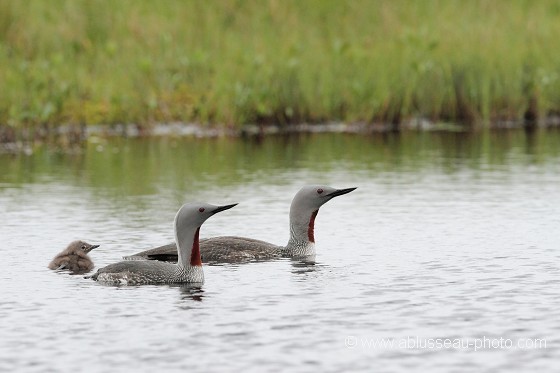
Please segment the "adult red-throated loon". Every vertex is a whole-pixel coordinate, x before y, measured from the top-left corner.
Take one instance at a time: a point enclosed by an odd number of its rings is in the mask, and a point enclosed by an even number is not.
[[[174,221],[175,239],[178,250],[178,260],[177,264],[154,261],[125,261],[109,265],[98,270],[91,278],[104,283],[133,285],[167,283],[200,283],[204,282],[202,263],[199,246],[199,231],[202,224],[214,214],[234,207],[236,204],[221,206],[195,202],[183,205],[177,213]]]

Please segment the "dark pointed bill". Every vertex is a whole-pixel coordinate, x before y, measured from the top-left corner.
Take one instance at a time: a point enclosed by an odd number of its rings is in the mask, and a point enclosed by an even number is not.
[[[351,192],[358,188],[356,187],[352,187],[354,188],[339,189],[335,191],[328,194],[327,195],[327,196],[332,197],[340,196]]]
[[[101,245],[91,245],[87,250],[88,253],[94,249],[99,247]]]
[[[237,205],[237,203],[233,204],[227,205],[217,207],[216,209],[212,211],[213,214],[229,209]]]

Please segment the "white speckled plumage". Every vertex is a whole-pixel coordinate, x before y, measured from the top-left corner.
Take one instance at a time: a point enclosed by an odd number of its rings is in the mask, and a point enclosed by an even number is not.
[[[182,267],[176,264],[164,262],[142,260],[130,262],[128,261],[112,264],[99,270],[93,279],[107,284],[120,285],[130,285],[176,283],[204,283],[204,274],[201,266],[192,266]]]
[[[309,185],[300,189],[293,198],[290,209],[290,237],[286,246],[279,246],[267,242],[244,237],[230,236],[216,237],[200,240],[200,249],[202,257],[205,262],[240,262],[256,260],[267,260],[282,257],[290,257],[295,258],[315,255],[314,221],[320,207],[334,197],[349,193],[357,188],[336,189],[331,187],[318,185]],[[177,253],[175,243],[166,245],[125,257],[126,260],[134,260],[139,258],[168,261],[177,261]]]

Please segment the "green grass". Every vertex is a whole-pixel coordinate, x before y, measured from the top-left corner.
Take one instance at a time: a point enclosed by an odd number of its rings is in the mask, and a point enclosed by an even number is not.
[[[425,1],[255,0],[220,1],[86,0],[0,0],[0,124],[18,129],[48,129],[63,124],[97,124],[136,123],[141,125],[176,121],[235,126],[251,123],[288,123],[335,121],[394,122],[421,116],[434,120],[487,123],[497,120],[521,120],[527,113],[542,118],[560,111],[560,2],[550,0]]]

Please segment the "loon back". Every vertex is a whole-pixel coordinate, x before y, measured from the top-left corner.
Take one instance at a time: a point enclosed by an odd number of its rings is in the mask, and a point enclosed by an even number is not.
[[[100,269],[91,277],[93,280],[109,284],[120,285],[133,285],[150,284],[173,283],[196,282],[203,282],[204,280],[202,269],[200,266],[196,266],[187,268],[180,268],[178,265],[164,262],[152,261],[124,261],[109,265]]]
[[[251,261],[268,260],[281,257],[285,248],[263,241],[249,238],[232,236],[221,236],[200,240],[200,251],[203,262],[236,262]],[[144,251],[128,256],[123,257],[126,261],[142,259],[171,262],[177,262],[178,257],[176,245],[173,242],[156,248]]]
[[[178,260],[178,256],[177,247],[175,243],[169,243],[169,244],[161,246],[134,254],[122,257],[125,261],[140,260],[154,260],[166,262],[171,262],[176,263]],[[202,246],[204,240],[200,240],[200,246]],[[203,257],[203,262],[206,262]]]
[[[76,253],[74,254],[60,255],[54,258],[49,265],[48,268],[54,270],[67,270],[74,274],[84,274],[90,271],[94,268],[94,264],[87,254],[83,253]]]

